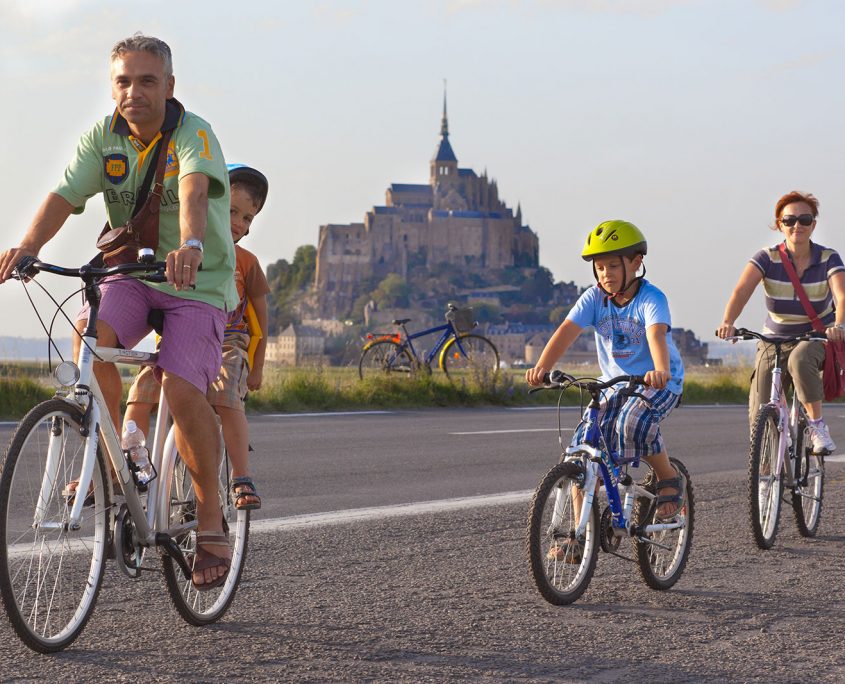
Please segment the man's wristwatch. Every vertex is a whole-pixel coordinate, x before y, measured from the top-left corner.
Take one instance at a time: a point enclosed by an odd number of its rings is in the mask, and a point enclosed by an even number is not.
[[[180,247],[180,249],[196,249],[203,253],[203,242],[200,240],[195,238],[191,238],[184,241]]]

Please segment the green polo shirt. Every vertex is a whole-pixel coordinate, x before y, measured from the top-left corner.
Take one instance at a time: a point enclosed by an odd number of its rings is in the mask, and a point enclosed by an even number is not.
[[[163,131],[174,129],[169,145],[160,212],[158,258],[163,261],[167,254],[180,246],[178,182],[185,176],[194,173],[204,173],[209,179],[208,213],[202,270],[197,273],[196,290],[177,291],[169,284],[146,284],[178,297],[205,302],[230,312],[238,305],[238,297],[234,282],[235,254],[230,228],[230,197],[227,168],[220,146],[209,124],[199,117],[185,110],[174,98],[167,102]],[[131,134],[127,121],[116,111],[95,125],[80,138],[74,158],[65,171],[63,179],[54,190],[74,207],[74,213],[82,213],[88,199],[99,193],[103,194],[109,223],[113,228],[122,225],[131,217],[137,194],[152,160],[152,153],[158,138],[146,146]]]

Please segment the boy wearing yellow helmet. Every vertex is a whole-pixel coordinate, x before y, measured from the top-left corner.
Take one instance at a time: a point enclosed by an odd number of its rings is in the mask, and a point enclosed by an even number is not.
[[[600,417],[600,429],[607,443],[614,446],[624,458],[643,458],[653,468],[658,479],[658,518],[671,519],[683,507],[684,477],[670,464],[659,425],[679,403],[683,388],[684,366],[671,336],[671,319],[667,299],[663,292],[646,280],[643,258],[647,251],[647,242],[643,234],[633,223],[611,219],[600,224],[589,233],[581,257],[591,262],[597,286],[584,292],[546,346],[535,367],[527,371],[526,380],[530,385],[540,386],[544,376],[566,352],[584,328],[593,326],[603,380],[625,374],[644,375],[647,386],[642,392],[649,402],[640,398],[620,396],[615,388],[604,395]],[[584,441],[584,423],[575,430],[572,445]]]

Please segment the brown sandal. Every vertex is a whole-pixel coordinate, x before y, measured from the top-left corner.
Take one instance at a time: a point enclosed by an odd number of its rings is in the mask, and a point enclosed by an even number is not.
[[[227,534],[223,532],[198,532],[196,534],[196,553],[193,564],[191,581],[196,591],[207,591],[220,586],[226,581],[231,564],[231,556],[220,556],[208,551],[206,547],[224,547],[227,552],[231,553]],[[223,568],[224,572],[212,581],[198,584],[194,581],[193,575],[212,568]]]
[[[261,508],[261,499],[257,492],[255,484],[251,477],[245,476],[232,478],[230,489],[232,501],[236,510],[256,510]]]

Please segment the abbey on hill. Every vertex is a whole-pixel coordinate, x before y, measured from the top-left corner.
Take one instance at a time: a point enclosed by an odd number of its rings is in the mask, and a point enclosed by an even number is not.
[[[363,223],[331,224],[320,226],[316,263],[315,289],[320,315],[327,317],[342,317],[346,315],[365,284],[376,282],[393,272],[405,279],[414,268],[423,267],[431,271],[444,265],[471,272],[488,274],[492,271],[513,267],[538,268],[538,236],[522,220],[520,207],[514,211],[500,200],[496,181],[488,179],[486,171],[479,176],[473,169],[460,168],[449,139],[445,94],[440,139],[430,166],[429,184],[393,184],[387,189],[385,206],[374,206],[365,216]]]

